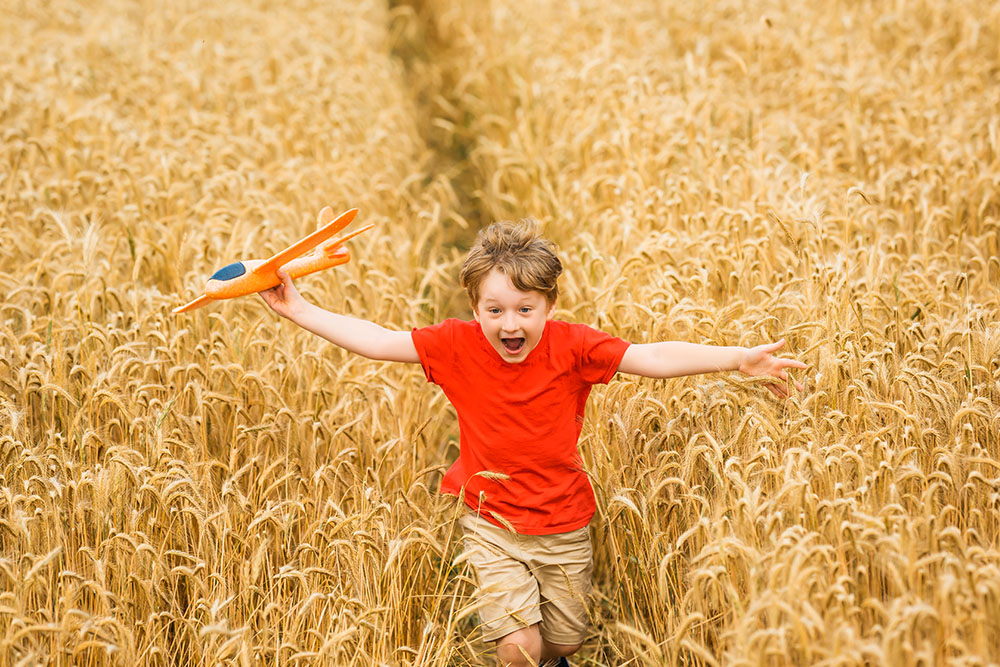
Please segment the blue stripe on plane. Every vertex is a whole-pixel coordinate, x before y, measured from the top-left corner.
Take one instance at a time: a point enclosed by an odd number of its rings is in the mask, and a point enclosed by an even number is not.
[[[246,273],[246,268],[240,261],[226,266],[220,269],[213,274],[210,279],[223,281],[227,281],[243,275]]]

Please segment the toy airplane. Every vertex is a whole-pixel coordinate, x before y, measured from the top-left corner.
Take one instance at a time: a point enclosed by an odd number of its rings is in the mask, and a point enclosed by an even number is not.
[[[348,225],[356,216],[358,209],[352,209],[335,218],[331,207],[324,207],[318,215],[319,229],[289,247],[266,260],[249,260],[230,264],[216,271],[207,282],[203,295],[187,304],[174,309],[173,313],[178,314],[204,307],[216,301],[256,293],[281,284],[276,272],[280,268],[284,269],[293,279],[348,262],[350,258],[350,252],[342,246],[346,241],[374,227],[370,225],[339,238],[327,242],[328,239]]]

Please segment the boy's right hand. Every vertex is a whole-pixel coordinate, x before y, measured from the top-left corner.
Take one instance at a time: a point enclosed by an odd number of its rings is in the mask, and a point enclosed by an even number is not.
[[[420,358],[412,339],[411,332],[390,330],[370,321],[330,312],[307,302],[300,294],[285,271],[278,270],[277,275],[282,283],[258,293],[272,310],[305,329],[320,336],[346,350],[375,360],[420,363]]]
[[[273,287],[258,293],[271,309],[283,317],[294,320],[296,314],[306,303],[294,285],[290,277],[285,271],[278,269],[277,276],[283,282]]]

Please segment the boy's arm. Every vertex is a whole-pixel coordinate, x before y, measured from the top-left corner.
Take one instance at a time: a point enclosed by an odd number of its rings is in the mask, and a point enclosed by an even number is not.
[[[751,348],[714,346],[672,341],[630,345],[619,364],[618,371],[654,378],[667,378],[722,371],[738,371],[751,376],[770,375],[784,382],[765,385],[768,390],[780,397],[788,397],[784,384],[789,380],[786,368],[805,369],[806,365],[796,360],[779,358],[772,355],[785,344],[783,339],[775,343],[762,345]],[[796,381],[796,387],[800,392],[804,387]]]
[[[405,331],[393,331],[369,321],[329,312],[305,301],[295,287],[287,273],[279,270],[277,274],[283,283],[260,293],[261,297],[275,312],[304,328],[351,352],[376,360],[420,363],[410,332]]]

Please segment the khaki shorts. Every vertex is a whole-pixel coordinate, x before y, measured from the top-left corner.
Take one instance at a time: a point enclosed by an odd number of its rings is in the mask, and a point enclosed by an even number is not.
[[[485,641],[495,641],[512,632],[539,623],[540,634],[547,642],[559,644],[578,644],[584,642],[588,624],[588,596],[590,592],[593,561],[589,527],[555,535],[520,535],[496,526],[472,512],[466,512],[459,520],[463,533],[464,552],[459,559],[472,563],[479,586],[476,592],[477,608]]]

